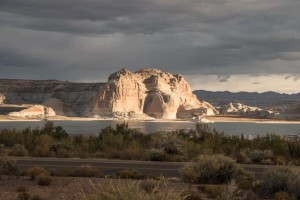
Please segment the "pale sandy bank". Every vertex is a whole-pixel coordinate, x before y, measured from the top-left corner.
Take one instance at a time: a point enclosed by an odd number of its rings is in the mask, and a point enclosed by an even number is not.
[[[149,119],[124,119],[104,118],[106,119],[98,118],[93,118],[75,117],[71,117],[59,116],[49,117],[44,119],[38,118],[29,118],[13,117],[4,115],[0,115],[0,121],[4,122],[9,121],[44,121],[48,120],[53,121],[61,120],[72,121],[103,121],[107,120],[126,121],[141,121],[162,122],[175,122],[182,123],[189,122],[187,123],[194,122],[193,120],[181,120]],[[222,116],[219,115],[215,116],[207,116],[204,118],[212,122],[242,122],[263,123],[281,123],[296,124],[300,124],[300,120],[296,121],[296,120],[274,119],[251,118],[232,116]]]

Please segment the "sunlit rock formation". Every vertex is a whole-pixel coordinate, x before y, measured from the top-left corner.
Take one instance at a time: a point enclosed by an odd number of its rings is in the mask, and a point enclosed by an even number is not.
[[[232,115],[248,116],[257,117],[269,117],[278,115],[279,113],[273,110],[269,110],[263,109],[256,107],[244,105],[240,103],[229,103],[229,104],[222,107],[221,106],[220,112],[221,114]]]
[[[39,105],[35,105],[28,108],[22,110],[18,112],[12,112],[8,114],[9,116],[16,117],[27,117],[25,118],[38,117],[40,118],[45,117],[49,117],[54,116],[56,115],[54,110],[52,108]]]
[[[86,110],[86,116],[98,116],[121,115],[127,115],[127,113],[144,114],[155,118],[162,119],[190,118],[194,115],[212,115],[217,113],[213,106],[206,102],[200,102],[192,92],[190,87],[184,79],[182,75],[175,75],[155,69],[145,68],[132,73],[128,69],[123,69],[109,76],[107,83],[102,87],[100,88],[98,93],[93,100],[90,108]]]
[[[0,104],[3,104],[5,99],[5,96],[2,94],[0,94]]]

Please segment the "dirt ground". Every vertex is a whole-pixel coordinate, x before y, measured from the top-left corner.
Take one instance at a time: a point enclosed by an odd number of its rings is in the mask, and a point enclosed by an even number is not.
[[[29,177],[21,176],[23,177],[16,177],[2,176],[0,180],[0,200],[16,200],[19,193],[17,190],[17,187],[24,186],[28,189],[28,193],[32,196],[37,195],[44,200],[73,200],[78,199],[80,192],[83,191],[88,194],[94,192],[91,182],[96,185],[101,185],[101,187],[105,187],[108,184],[113,183],[117,183],[127,181],[134,181],[132,180],[106,179],[104,178],[94,178],[72,177],[51,177],[52,179],[50,186],[42,186],[38,185],[35,181],[30,180]],[[166,182],[166,185],[161,187],[167,189],[172,189],[177,192],[180,192],[189,188],[188,184],[172,182]]]

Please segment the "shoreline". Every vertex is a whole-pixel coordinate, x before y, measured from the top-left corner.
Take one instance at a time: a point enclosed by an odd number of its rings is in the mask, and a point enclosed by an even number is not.
[[[136,121],[153,122],[157,123],[162,122],[168,122],[187,123],[196,122],[192,120],[182,120],[178,119],[174,120],[158,119],[127,119],[109,118],[105,119],[101,118],[97,118],[75,117],[70,117],[60,116],[44,118],[19,118],[2,115],[0,115],[0,122],[13,122],[44,121]],[[252,118],[243,117],[231,116],[221,116],[215,115],[217,116],[205,116],[204,118],[211,121],[207,123],[221,122],[224,123],[228,122],[239,123],[243,122],[248,123],[259,123],[280,124],[300,124],[300,120],[277,119]]]

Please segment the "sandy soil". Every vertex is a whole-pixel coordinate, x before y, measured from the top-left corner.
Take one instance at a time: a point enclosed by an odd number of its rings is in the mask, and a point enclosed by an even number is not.
[[[112,183],[115,183],[127,181],[133,181],[131,180],[105,179],[103,178],[93,178],[71,177],[52,177],[52,181],[50,186],[39,186],[35,181],[31,181],[28,177],[14,177],[2,176],[2,179],[0,179],[0,200],[13,200],[17,199],[18,191],[17,193],[17,188],[21,186],[26,186],[30,195],[37,195],[44,199],[61,199],[67,200],[78,199],[80,191],[84,191],[87,193],[93,193],[94,191],[91,182],[96,185],[100,185],[104,187],[112,181]],[[165,189],[172,189],[177,192],[180,192],[188,189],[188,184],[171,182],[167,182]]]

